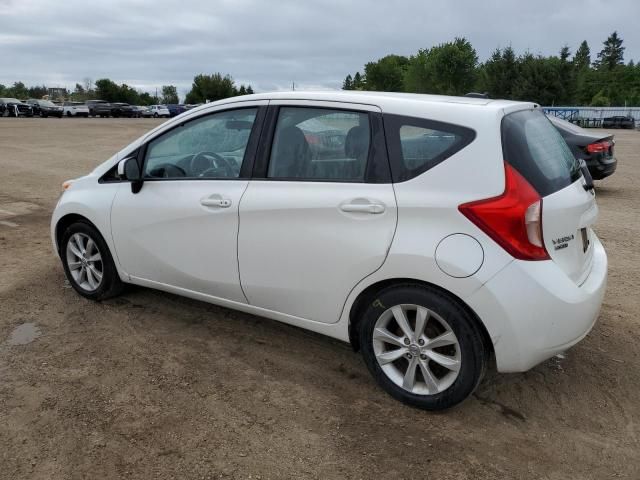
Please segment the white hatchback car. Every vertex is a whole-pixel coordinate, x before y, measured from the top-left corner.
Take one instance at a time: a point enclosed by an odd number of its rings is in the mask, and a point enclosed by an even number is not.
[[[141,114],[145,117],[154,117],[156,118],[161,117],[170,118],[170,112],[165,105],[151,105]]]
[[[264,316],[343,340],[360,349],[374,378],[389,394],[408,404],[433,410],[451,407],[472,394],[493,355],[499,372],[522,372],[575,344],[589,332],[599,313],[606,285],[607,256],[592,228],[598,213],[592,186],[561,137],[536,104],[486,99],[364,92],[285,92],[237,97],[197,107],[142,136],[86,176],[68,182],[52,217],[51,234],[70,284],[83,296],[99,301],[119,293],[125,283],[137,284]]]

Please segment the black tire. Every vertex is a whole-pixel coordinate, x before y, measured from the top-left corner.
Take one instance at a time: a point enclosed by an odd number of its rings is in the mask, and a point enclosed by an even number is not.
[[[462,402],[472,394],[482,380],[488,361],[488,353],[483,341],[483,337],[480,329],[472,315],[452,297],[436,289],[417,284],[407,283],[392,286],[382,290],[365,308],[358,326],[361,350],[366,364],[373,377],[382,388],[393,397],[404,403],[421,409],[434,411],[448,409]],[[457,375],[449,387],[435,394],[417,394],[407,390],[398,385],[383,371],[375,356],[373,335],[377,320],[393,306],[410,304],[425,307],[439,316],[446,322],[457,338],[459,349],[460,367]],[[410,362],[404,356],[395,361],[401,366]],[[425,377],[420,374],[423,382]]]
[[[102,236],[95,227],[86,222],[79,221],[70,225],[65,231],[62,236],[62,240],[59,247],[60,256],[66,276],[70,284],[78,293],[86,298],[96,301],[104,300],[118,295],[123,291],[124,285],[119,276],[108,247]],[[67,259],[67,246],[72,236],[78,233],[88,236],[94,242],[102,258],[102,278],[98,286],[95,290],[89,291],[77,283],[70,271]]]

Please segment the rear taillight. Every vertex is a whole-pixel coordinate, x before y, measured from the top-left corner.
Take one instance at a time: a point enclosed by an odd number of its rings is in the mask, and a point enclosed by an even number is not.
[[[611,145],[610,142],[604,141],[603,142],[599,142],[588,144],[585,148],[588,153],[600,153],[608,151]]]
[[[544,246],[542,234],[542,200],[535,190],[515,169],[505,162],[505,192],[499,196],[463,204],[459,206],[459,211],[463,214],[515,258],[522,260],[548,260],[549,256]]]

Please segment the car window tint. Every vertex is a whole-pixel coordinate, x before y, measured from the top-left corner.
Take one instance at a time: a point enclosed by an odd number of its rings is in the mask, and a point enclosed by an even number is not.
[[[504,158],[510,164],[532,185],[541,196],[545,196],[564,188],[580,177],[580,166],[563,138],[546,116],[540,110],[525,110],[506,115],[502,121],[502,137]]]
[[[363,181],[370,147],[370,126],[368,113],[318,108],[282,107],[279,112],[267,175],[269,178],[335,181]]]
[[[398,182],[406,181],[419,175],[445,160],[472,142],[475,137],[475,131],[462,126],[418,118],[391,114],[385,114],[384,119],[385,130],[387,137],[393,181]]]
[[[255,107],[213,114],[191,121],[173,129],[149,143],[146,153],[144,168],[144,178],[238,178],[249,138],[258,111]]]
[[[400,127],[399,133],[402,152],[402,158],[405,168],[412,170],[420,168],[424,166],[450,148],[454,144],[459,141],[460,137],[453,133],[409,125],[404,125]]]

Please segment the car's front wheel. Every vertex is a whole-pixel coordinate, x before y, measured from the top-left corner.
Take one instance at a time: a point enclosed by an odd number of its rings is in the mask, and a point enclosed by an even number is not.
[[[123,288],[123,284],[120,279],[108,247],[99,232],[90,224],[80,221],[69,226],[63,234],[60,249],[60,254],[66,276],[74,289],[84,297],[94,300],[102,300],[119,294]]]
[[[435,289],[416,284],[404,284],[384,289],[365,308],[360,324],[360,343],[364,360],[373,376],[382,388],[395,398],[409,405],[428,410],[441,410],[455,406],[473,393],[483,377],[487,360],[486,351],[479,328],[471,314],[452,298]]]

